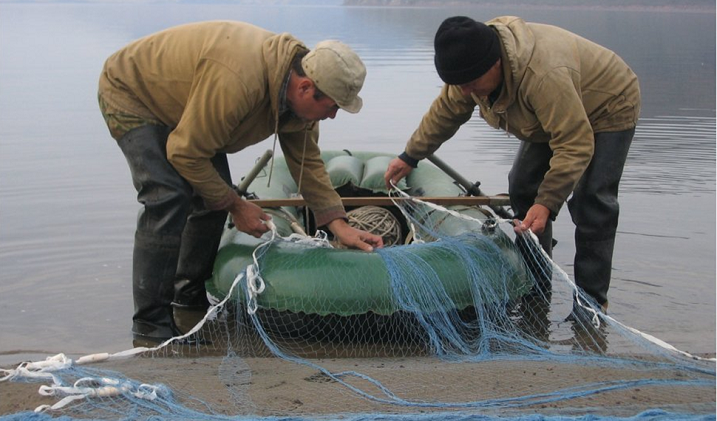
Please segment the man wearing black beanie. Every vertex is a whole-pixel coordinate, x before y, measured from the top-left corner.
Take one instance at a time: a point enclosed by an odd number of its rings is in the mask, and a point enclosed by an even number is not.
[[[500,40],[496,32],[489,27],[470,18],[457,16],[445,20],[438,29],[435,38],[435,56],[434,60],[436,69],[442,80],[449,85],[462,85],[474,80],[486,73],[499,59],[501,53]]]
[[[574,268],[576,284],[606,311],[612,259],[619,209],[617,199],[619,183],[640,112],[640,91],[637,77],[623,60],[612,51],[570,32],[553,26],[526,22],[519,18],[509,16],[496,18],[484,24],[462,15],[446,19],[438,28],[435,38],[435,67],[445,85],[407,144],[404,152],[390,163],[385,175],[386,184],[396,183],[455,134],[471,117],[477,105],[484,120],[494,128],[505,130],[521,141],[509,178],[509,196],[516,219],[515,232],[534,231],[548,254],[552,251],[552,222],[566,201],[574,224],[576,250]]]

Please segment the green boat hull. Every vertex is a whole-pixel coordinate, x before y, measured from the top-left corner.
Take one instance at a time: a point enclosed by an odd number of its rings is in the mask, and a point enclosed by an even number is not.
[[[286,241],[277,241],[258,253],[260,273],[266,287],[257,297],[258,307],[264,310],[308,314],[350,316],[371,313],[388,316],[400,310],[399,301],[412,300],[425,312],[445,311],[446,302],[459,311],[480,304],[480,297],[486,296],[478,289],[487,288],[503,290],[500,295],[505,300],[512,300],[525,294],[530,288],[530,278],[519,255],[506,235],[500,230],[481,230],[480,225],[434,212],[434,225],[441,234],[455,236],[492,261],[500,260],[501,264],[483,268],[481,279],[475,279],[476,274],[467,269],[464,258],[448,248],[432,243],[403,245],[391,247],[398,253],[408,253],[423,264],[439,284],[434,286],[446,296],[444,300],[423,300],[421,286],[416,277],[409,273],[401,289],[408,297],[397,297],[385,259],[380,253],[333,248],[313,247]],[[254,262],[253,252],[267,239],[257,239],[229,227],[225,232],[216,259],[212,278],[207,281],[207,292],[218,298],[225,298],[238,275]],[[462,192],[446,175],[431,165],[420,165],[409,178],[407,187],[423,195],[442,196],[457,196]],[[296,188],[284,165],[277,159],[269,190],[259,179],[249,189],[262,198],[286,198]],[[346,165],[333,165],[332,160],[336,158],[347,161],[345,152],[325,152],[323,157],[336,188],[345,179]],[[290,236],[291,230],[287,212],[300,221],[302,213],[291,207],[280,211],[266,209],[271,213],[280,236]],[[452,207],[457,212],[482,221],[489,217],[477,207]],[[236,288],[231,299],[247,302],[242,288]],[[370,159],[376,156],[389,160],[390,155],[368,154],[358,157],[353,153],[355,159]],[[385,164],[381,163],[374,172],[385,170]],[[377,194],[381,193],[380,186],[376,186]],[[335,175],[336,168],[343,174]],[[362,182],[348,180],[350,184]]]

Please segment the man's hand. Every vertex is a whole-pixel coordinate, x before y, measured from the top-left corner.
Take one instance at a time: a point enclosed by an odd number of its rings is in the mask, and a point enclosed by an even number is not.
[[[398,185],[399,181],[405,177],[411,172],[413,168],[405,162],[399,158],[394,158],[390,163],[384,175],[384,178],[387,189],[391,190],[392,186],[391,183]]]
[[[269,231],[269,227],[263,222],[271,219],[271,217],[263,211],[260,207],[237,196],[235,202],[227,209],[231,214],[234,224],[238,230],[258,238],[264,233]]]
[[[351,248],[356,248],[370,252],[375,248],[383,248],[383,242],[382,237],[352,227],[343,219],[335,219],[327,224],[327,226],[341,244]]]
[[[544,230],[546,226],[548,217],[550,216],[550,210],[545,206],[538,204],[534,204],[528,211],[523,221],[514,220],[514,231],[519,234],[531,229],[535,234],[541,234]]]

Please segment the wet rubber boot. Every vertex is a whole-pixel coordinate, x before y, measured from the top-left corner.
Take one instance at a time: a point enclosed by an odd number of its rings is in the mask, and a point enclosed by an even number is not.
[[[576,285],[583,290],[596,308],[607,309],[607,296],[611,278],[613,253],[619,216],[619,206],[618,199],[619,185],[625,163],[635,130],[631,129],[619,132],[595,133],[595,148],[591,162],[573,192],[572,196],[568,201],[568,206],[575,227],[575,245],[574,272]]]
[[[204,211],[191,215],[183,232],[180,253],[180,258],[177,270],[177,280],[174,285],[174,298],[172,304],[175,323],[181,331],[186,332],[190,330],[203,319],[209,306],[209,302],[207,298],[205,283],[211,277],[219,243],[226,220],[227,213],[222,211]],[[200,335],[201,340],[208,342],[204,335]]]
[[[607,309],[607,294],[610,284],[613,252],[615,237],[597,241],[581,241],[576,243],[576,250],[574,262],[574,266],[576,285],[592,298],[603,309]]]
[[[211,211],[206,209],[203,201],[199,196],[194,196],[191,203],[191,211],[188,217],[182,233],[179,264],[177,268],[177,281],[175,285],[175,289],[173,305],[177,308],[205,311],[209,305],[206,295],[205,283],[212,275],[214,261],[216,257],[222,233],[227,221],[228,212],[217,210]],[[228,184],[233,184],[226,154],[216,154],[210,161],[222,179]]]
[[[217,253],[222,231],[227,220],[227,212],[221,211],[204,211],[190,215],[183,233],[177,270],[177,280],[174,286],[174,293],[172,305],[179,308],[195,311],[205,311],[209,305],[206,294],[205,282],[211,277],[214,263]]]
[[[174,292],[174,283],[179,253],[179,246],[180,242],[178,237],[155,235],[136,232],[133,259],[133,286],[134,310],[132,331],[135,339],[142,339],[160,342],[181,334],[174,323],[171,303]]]

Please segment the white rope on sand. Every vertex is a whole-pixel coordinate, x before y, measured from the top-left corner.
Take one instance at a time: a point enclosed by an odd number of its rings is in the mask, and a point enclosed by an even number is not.
[[[56,386],[41,386],[38,393],[43,396],[49,396],[66,395],[63,399],[52,405],[42,405],[36,408],[33,412],[41,412],[60,409],[77,400],[86,399],[96,397],[111,397],[125,394],[129,394],[139,399],[152,401],[158,398],[158,394],[163,388],[155,385],[144,384],[134,387],[129,381],[121,382],[115,379],[108,378],[84,377],[76,381],[71,387]]]

